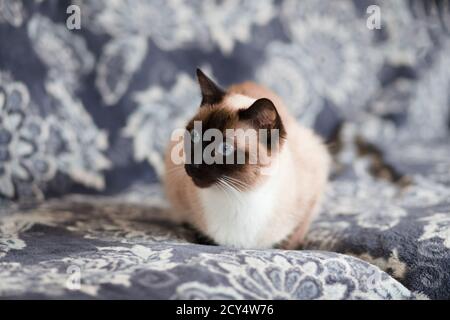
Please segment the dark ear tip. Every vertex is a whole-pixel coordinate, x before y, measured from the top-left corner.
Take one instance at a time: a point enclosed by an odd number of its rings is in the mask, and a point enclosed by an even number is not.
[[[255,105],[258,109],[265,108],[273,109],[276,113],[277,112],[276,108],[274,104],[271,99],[265,98],[260,98],[254,102],[254,107]]]
[[[222,99],[225,94],[225,92],[218,86],[207,76],[203,72],[200,68],[196,69],[198,83],[199,83],[202,95],[202,105],[209,104],[209,105],[217,103],[222,100]]]
[[[202,70],[198,67],[196,69],[196,73],[197,77],[202,77],[202,76],[204,77],[205,75]]]
[[[278,112],[274,104],[270,99],[266,98],[261,98],[257,100],[249,107],[250,108],[240,110],[239,115],[244,119],[249,119],[254,118],[259,116],[261,111],[264,110],[269,110],[273,111],[278,117]]]
[[[261,98],[256,101],[259,103],[265,105],[269,105],[275,107],[273,103],[270,99],[266,98]]]

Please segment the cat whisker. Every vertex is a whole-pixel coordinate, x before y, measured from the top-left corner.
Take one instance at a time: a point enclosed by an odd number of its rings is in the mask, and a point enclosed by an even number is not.
[[[245,189],[241,186],[236,184],[236,183],[229,181],[226,182],[234,189],[238,192],[240,192],[245,191],[242,189]]]
[[[251,187],[247,184],[239,180],[228,176],[226,176],[222,177],[232,185],[236,187],[236,189],[240,189],[237,191],[248,191],[250,188]]]
[[[225,175],[224,177],[232,181],[234,181],[243,185],[244,185],[248,187],[250,187],[250,186],[241,180],[228,176]]]
[[[242,192],[246,190],[247,189],[243,186],[231,181],[227,181],[228,184],[235,189],[236,192]]]
[[[228,187],[228,189],[237,201],[241,203],[239,204],[243,204],[244,203],[241,196],[240,191],[238,190],[227,182],[223,180],[222,181],[222,182],[227,189]]]
[[[223,181],[219,179],[217,182],[217,187],[224,192],[227,197],[231,202],[232,200],[232,195],[230,195],[228,190],[227,190],[225,185],[224,185]]]

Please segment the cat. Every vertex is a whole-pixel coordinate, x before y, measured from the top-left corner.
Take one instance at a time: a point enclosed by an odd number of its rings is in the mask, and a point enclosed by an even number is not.
[[[329,153],[321,138],[311,130],[298,124],[296,120],[288,111],[280,97],[265,87],[252,82],[248,82],[232,85],[225,91],[205,75],[201,70],[197,68],[197,77],[202,97],[201,104],[195,116],[188,122],[183,142],[184,146],[193,148],[198,147],[204,152],[208,143],[199,142],[199,137],[208,129],[216,129],[225,134],[226,129],[242,129],[267,130],[269,137],[273,131],[279,140],[262,139],[259,135],[245,140],[243,136],[236,135],[231,143],[220,143],[219,157],[235,156],[238,151],[246,155],[243,163],[218,163],[208,164],[202,160],[198,162],[192,161],[192,155],[184,154],[184,163],[174,162],[174,151],[180,141],[171,141],[166,151],[165,160],[164,189],[172,208],[170,215],[177,222],[188,223],[220,245],[247,249],[270,248],[276,246],[286,249],[295,249],[300,245],[314,216],[319,212],[323,193],[327,185],[331,161]],[[257,144],[260,150],[265,150],[261,156],[251,149],[252,144]],[[194,131],[195,123],[202,123],[202,132]]]

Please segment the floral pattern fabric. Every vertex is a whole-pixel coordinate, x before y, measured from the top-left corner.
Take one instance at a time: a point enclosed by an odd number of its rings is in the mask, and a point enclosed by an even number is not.
[[[354,257],[324,251],[241,250],[193,244],[194,235],[190,229],[178,228],[161,220],[161,214],[165,207],[160,203],[158,192],[144,195],[148,205],[138,205],[135,198],[130,201],[130,196],[117,199],[81,196],[48,202],[38,208],[28,209],[16,208],[0,220],[0,230],[2,237],[0,248],[0,298],[134,298],[157,299],[413,299],[419,297],[377,267]],[[27,251],[36,251],[31,256]]]
[[[0,0],[0,297],[51,297],[243,298],[318,299],[450,298],[450,7],[420,0],[370,1],[254,0],[204,1],[185,0],[71,1],[41,0]],[[165,202],[158,183],[163,170],[163,152],[172,131],[193,114],[201,99],[193,73],[198,65],[224,86],[244,80],[256,80],[277,92],[302,124],[315,128],[336,151],[334,172],[323,210],[311,228],[302,251],[242,251],[196,244],[191,230],[164,222]],[[66,24],[68,5],[80,6],[81,29],[70,30]],[[380,29],[367,28],[371,4],[379,7],[381,22]],[[76,288],[78,272],[81,285]]]

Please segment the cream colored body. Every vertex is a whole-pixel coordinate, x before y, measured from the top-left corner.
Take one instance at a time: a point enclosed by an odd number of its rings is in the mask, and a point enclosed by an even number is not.
[[[170,214],[177,222],[188,222],[220,244],[240,248],[268,248],[283,241],[283,247],[290,249],[297,247],[303,239],[314,216],[319,210],[321,199],[327,184],[330,161],[329,153],[319,137],[310,130],[299,125],[289,113],[280,98],[270,91],[256,84],[248,82],[230,87],[224,104],[231,108],[244,108],[250,106],[255,99],[268,98],[274,103],[280,115],[287,133],[287,139],[273,164],[273,170],[249,191],[242,191],[235,194],[227,194],[217,187],[202,189],[195,186],[191,179],[184,171],[183,166],[176,170],[170,156],[174,143],[170,144],[165,159],[166,168],[165,187],[166,194],[173,207]]]

